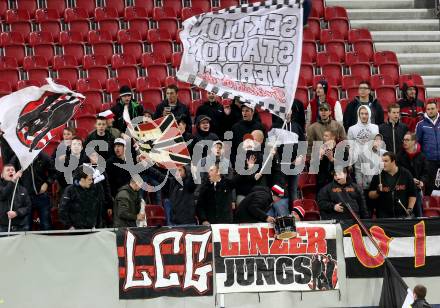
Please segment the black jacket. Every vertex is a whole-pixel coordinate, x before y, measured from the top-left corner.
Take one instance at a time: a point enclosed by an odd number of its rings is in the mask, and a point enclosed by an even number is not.
[[[425,185],[428,183],[430,171],[429,170],[429,163],[426,158],[424,154],[420,150],[420,146],[418,145],[418,149],[413,157],[410,157],[407,152],[403,149],[400,150],[397,155],[397,164],[402,167],[403,167],[409,171],[415,179],[421,180]]]
[[[57,176],[53,161],[49,155],[42,151],[41,151],[35,159],[23,173],[23,175],[20,180],[23,186],[27,188],[30,196],[39,194],[41,186],[46,183],[50,186],[55,180]]]
[[[113,127],[118,128],[121,133],[125,133],[127,127],[124,119],[123,118],[124,105],[121,100],[122,99],[118,99],[116,103],[111,109],[111,110],[115,116],[115,120],[113,124]],[[129,104],[128,109],[130,117],[130,119],[133,119],[140,116],[143,116],[143,106],[133,99]]]
[[[187,131],[191,131],[192,123],[192,122],[189,110],[184,104],[179,101],[177,101],[177,103],[174,108],[172,108],[171,112],[174,116],[176,118],[183,118],[187,126]],[[163,114],[164,108],[169,106],[169,104],[167,100],[166,99],[158,105],[157,106],[153,116],[153,119],[157,119],[163,117]]]
[[[115,197],[121,187],[129,183],[131,178],[131,174],[127,170],[115,165],[116,164],[126,164],[126,161],[122,160],[115,156],[113,156],[107,161],[106,170],[110,184],[111,196]]]
[[[408,128],[405,123],[399,122],[394,125],[390,121],[384,123],[379,126],[379,132],[383,137],[386,146],[386,150],[392,152],[397,153],[401,150],[404,136],[407,132]]]
[[[202,131],[198,126],[197,131],[197,133],[193,136],[193,140],[190,145],[189,148],[191,155],[194,153],[194,149],[197,148],[197,151],[200,151],[199,147],[203,147],[202,157],[206,157],[208,152],[211,148],[211,146],[210,145],[207,149],[206,145],[196,145],[201,141],[214,141],[219,140],[218,136],[214,133],[209,131],[207,132]],[[197,161],[192,163],[197,164]]]
[[[268,187],[259,186],[254,188],[252,192],[243,199],[239,205],[236,214],[236,221],[239,223],[265,222],[268,216],[266,213],[272,205],[273,201],[271,192]]]
[[[69,228],[72,226],[76,229],[89,229],[94,227],[101,228],[102,218],[102,211],[101,206],[105,197],[103,195],[98,186],[94,184],[88,189],[84,189],[76,182],[65,189],[60,203],[59,214],[60,220],[65,227]]]
[[[88,161],[88,158],[83,150],[81,153],[79,159],[75,157],[72,155],[70,147],[67,147],[67,148],[63,165],[67,167],[71,164],[75,166],[75,161],[78,160],[77,165],[77,166],[81,166],[84,163]],[[66,174],[62,171],[58,171],[57,169],[56,174],[56,178],[59,185],[62,189],[73,183],[73,177],[69,179],[67,176],[67,179],[71,181],[68,184],[66,180]]]
[[[346,185],[341,185],[335,181],[330,183],[321,189],[318,195],[318,203],[320,210],[322,220],[329,219],[334,219],[339,220],[348,219],[352,219],[348,209],[344,207],[344,212],[341,213],[334,210],[335,203],[343,203],[343,207],[348,203],[356,214],[360,216],[360,218],[369,218],[370,216],[367,209],[363,189],[352,181],[348,177]]]
[[[94,147],[94,150],[106,160],[110,158],[114,153],[113,146],[114,141],[114,137],[113,136],[109,130],[106,130],[104,136],[99,136],[96,131],[91,132],[88,136],[84,142],[84,149],[86,149],[87,145],[92,141],[97,140],[107,142],[108,146],[107,150],[99,150],[99,147],[97,146]]]
[[[18,216],[11,220],[11,225],[16,226],[24,226],[27,222],[27,218],[31,213],[31,201],[26,189],[20,184],[18,184],[16,191],[12,210],[16,212]],[[13,194],[15,186],[15,182],[2,180],[1,178],[0,183],[0,225],[5,226],[9,225],[9,220],[7,216],[7,213],[10,209]]]
[[[357,124],[358,118],[358,113],[357,115],[358,108],[362,105],[357,95],[354,100],[350,102],[347,106],[343,116],[343,125],[346,131],[348,131],[349,127],[353,126],[353,125]],[[369,102],[367,104],[371,111],[371,123],[378,125],[384,123],[384,112],[382,107],[379,102],[370,95]]]
[[[196,186],[194,182],[189,168],[186,168],[186,176],[183,180],[183,187],[174,177],[169,180],[169,198],[172,206],[171,211],[171,222],[176,225],[189,224],[194,224],[196,221],[195,217],[196,213],[195,206],[194,193]]]
[[[424,299],[416,299],[411,305],[410,307],[413,308],[431,308],[432,306]]]
[[[201,224],[204,221],[208,221],[212,224],[219,223],[233,223],[232,200],[232,190],[233,188],[231,182],[224,177],[222,177],[221,181],[215,185],[209,181],[201,185],[200,192],[197,203],[197,215]]]
[[[263,126],[259,121],[255,120],[255,116],[254,114],[254,119],[250,121],[246,121],[242,120],[237,123],[233,125],[232,129],[233,135],[231,152],[231,156],[230,158],[231,162],[235,165],[236,156],[238,147],[243,141],[243,137],[247,134],[250,134],[252,131],[257,130],[261,130],[264,134],[265,130]]]
[[[224,130],[226,131],[230,131],[235,124],[239,122],[242,118],[241,108],[234,103],[232,104],[231,105],[231,113],[228,115],[225,114],[224,121]],[[223,141],[223,136],[221,136],[220,137]]]
[[[211,131],[221,138],[222,138],[225,130],[224,124],[225,116],[223,107],[218,101],[212,102],[207,101],[200,105],[197,109],[195,117],[196,118],[201,115],[205,115],[211,118]]]
[[[300,100],[296,99],[295,99],[292,105],[291,109],[292,113],[291,118],[291,122],[296,123],[301,127],[304,132],[305,128],[305,114],[304,105]],[[277,116],[273,114],[272,115],[272,128],[281,128],[284,122],[284,120]]]

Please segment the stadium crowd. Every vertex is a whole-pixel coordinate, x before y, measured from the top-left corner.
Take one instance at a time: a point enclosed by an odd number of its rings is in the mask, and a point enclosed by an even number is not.
[[[203,224],[254,222],[274,222],[275,217],[293,214],[298,219],[310,218],[309,212],[319,212],[321,219],[350,219],[348,205],[362,218],[379,218],[423,216],[422,198],[436,189],[434,184],[440,165],[440,124],[438,107],[435,102],[424,103],[417,99],[417,87],[410,83],[404,84],[402,99],[396,104],[389,105],[386,111],[372,95],[369,81],[359,83],[359,96],[350,102],[342,115],[338,102],[327,98],[328,84],[323,80],[317,84],[315,97],[306,108],[296,99],[287,115],[287,130],[296,133],[299,141],[308,144],[303,156],[298,144],[292,147],[285,145],[274,148],[267,144],[268,133],[253,107],[236,99],[228,105],[221,104],[213,93],[208,94],[208,100],[198,107],[195,119],[191,119],[188,108],[177,99],[178,88],[174,85],[167,87],[165,100],[154,110],[144,110],[141,104],[134,100],[132,90],[124,85],[120,90],[120,96],[112,108],[98,115],[94,131],[84,140],[75,135],[75,129],[68,127],[64,129],[63,140],[51,157],[42,151],[28,168],[22,172],[17,158],[2,136],[1,141],[3,164],[0,185],[0,231],[6,231],[11,218],[13,232],[31,230],[35,227],[33,211],[38,213],[39,229],[46,230],[62,226],[67,229],[83,229],[109,227],[134,227],[138,221],[148,221],[148,208],[163,207],[165,220],[155,223],[163,225]],[[174,115],[192,156],[192,164],[178,167],[172,175],[149,157],[129,135],[122,115],[126,105],[131,119],[141,116],[145,123],[170,114]],[[305,207],[304,192],[298,190],[298,185],[304,188],[304,177],[310,178],[315,172],[317,181],[310,181],[311,199],[316,199],[317,208]],[[129,161],[145,163],[149,167],[137,174],[121,167]],[[303,167],[304,174],[284,174],[283,164],[291,168]],[[283,122],[273,115],[273,128],[282,128]],[[342,141],[350,141],[338,157],[338,148]],[[59,222],[50,221],[53,211],[58,212]],[[267,156],[264,148],[269,149],[269,164],[263,166]],[[104,141],[109,147],[99,147],[96,141]],[[9,210],[14,195],[13,208]],[[19,182],[14,193],[15,181]],[[342,164],[348,159],[348,166]],[[356,159],[348,158],[354,154]]]

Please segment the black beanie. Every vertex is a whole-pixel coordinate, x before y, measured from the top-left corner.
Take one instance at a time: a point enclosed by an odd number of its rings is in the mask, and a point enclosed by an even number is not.
[[[328,82],[325,80],[321,80],[316,84],[321,84],[324,90],[324,92],[327,96],[328,88]]]
[[[129,86],[125,85],[121,87],[119,93],[120,91],[120,96],[128,95],[132,95],[132,92]]]

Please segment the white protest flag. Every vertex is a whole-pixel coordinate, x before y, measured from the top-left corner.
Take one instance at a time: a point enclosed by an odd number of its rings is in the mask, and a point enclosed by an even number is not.
[[[302,25],[303,13],[298,1],[279,0],[248,4],[207,13],[192,17],[183,22],[184,29],[179,33],[184,49],[182,60],[177,76],[179,80],[190,83],[224,98],[232,98],[237,95],[243,101],[254,105],[258,105],[283,118],[285,113],[289,110],[293,101],[300,69],[302,48]]]
[[[4,137],[20,161],[21,169],[24,170],[31,164],[34,159],[55,135],[55,129],[63,125],[69,121],[81,104],[84,98],[83,95],[73,92],[65,86],[55,84],[49,77],[47,80],[48,84],[39,87],[33,86],[27,87],[0,98],[0,128],[4,133]]]

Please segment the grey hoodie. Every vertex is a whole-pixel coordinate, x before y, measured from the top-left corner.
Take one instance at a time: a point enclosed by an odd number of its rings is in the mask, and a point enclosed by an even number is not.
[[[371,111],[369,107],[365,105],[358,107],[357,113],[358,119],[358,123],[350,127],[348,131],[347,138],[349,140],[353,140],[362,145],[374,139],[375,136],[379,133],[379,129],[377,125],[371,123]],[[367,124],[362,123],[360,119],[359,113],[362,107],[368,110],[369,118]]]

